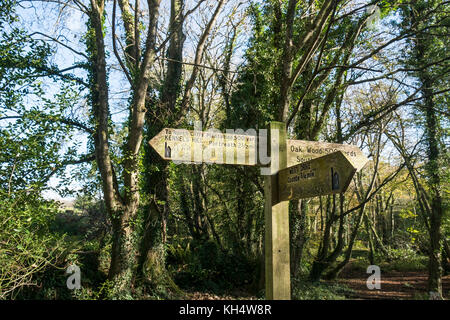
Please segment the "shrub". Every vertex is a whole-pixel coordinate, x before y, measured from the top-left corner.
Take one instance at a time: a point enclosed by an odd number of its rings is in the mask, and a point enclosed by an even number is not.
[[[389,271],[392,270],[404,272],[411,271],[421,271],[426,269],[427,265],[428,257],[419,254],[414,250],[410,248],[404,249],[391,249],[389,254],[391,261],[387,262],[382,262],[380,266],[383,270]]]

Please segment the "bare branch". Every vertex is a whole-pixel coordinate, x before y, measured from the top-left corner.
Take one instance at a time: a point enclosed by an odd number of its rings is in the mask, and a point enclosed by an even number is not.
[[[116,42],[115,24],[116,12],[116,4],[117,0],[114,0],[113,4],[112,23],[112,38],[113,50],[116,57],[124,73],[131,86],[133,87],[133,81],[128,71],[121,58],[117,49]]]
[[[85,54],[82,52],[78,51],[67,45],[55,38],[51,36],[45,34],[41,32],[36,31],[28,35],[31,37],[36,34],[43,36],[57,43],[73,52],[78,55],[80,55],[89,60],[89,57]],[[43,39],[38,39],[41,40]]]

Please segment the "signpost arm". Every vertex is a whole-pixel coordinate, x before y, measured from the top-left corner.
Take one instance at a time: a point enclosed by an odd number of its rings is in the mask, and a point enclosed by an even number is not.
[[[291,295],[290,282],[290,263],[289,230],[289,216],[288,211],[289,205],[289,201],[278,202],[278,184],[276,180],[276,173],[287,166],[286,128],[284,123],[280,122],[270,122],[270,134],[269,147],[271,151],[271,175],[265,175],[265,277],[265,281],[266,299],[275,300],[290,300]]]

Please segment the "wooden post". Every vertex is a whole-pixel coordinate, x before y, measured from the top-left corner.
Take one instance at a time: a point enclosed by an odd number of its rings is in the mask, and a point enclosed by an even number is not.
[[[269,146],[271,154],[271,175],[265,175],[265,291],[266,299],[273,300],[290,300],[291,295],[290,282],[290,259],[289,236],[289,226],[288,201],[283,201],[278,203],[278,184],[276,180],[276,172],[287,167],[286,130],[285,124],[281,122],[270,122],[270,135]]]

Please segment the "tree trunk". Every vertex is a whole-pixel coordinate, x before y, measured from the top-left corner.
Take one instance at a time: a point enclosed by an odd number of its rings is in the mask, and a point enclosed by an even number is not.
[[[111,263],[108,278],[113,283],[113,287],[110,298],[119,298],[117,299],[131,298],[130,293],[132,289],[134,281],[136,261],[137,254],[136,245],[134,242],[135,237],[133,229],[128,222],[127,222],[120,219],[113,222],[113,227]]]
[[[96,127],[95,131],[94,142],[96,158],[101,177],[106,209],[113,224],[113,239],[109,277],[113,284],[112,294],[109,298],[129,298],[133,282],[136,254],[135,246],[133,242],[134,232],[130,221],[136,214],[138,202],[137,198],[128,198],[126,202],[120,195],[117,180],[109,153],[109,123],[108,89],[106,65],[106,59],[102,20],[104,9],[104,2],[91,1],[91,8],[89,20],[93,34],[86,42],[87,46],[87,51],[90,55],[91,91],[91,100]]]
[[[144,164],[146,168],[143,176],[144,184],[143,194],[146,196],[147,204],[144,215],[144,227],[142,240],[140,246],[139,262],[138,267],[141,276],[155,287],[161,284],[175,291],[179,291],[166,271],[165,264],[166,253],[164,245],[167,240],[167,225],[169,213],[167,178],[169,169],[167,161],[161,159],[159,155],[146,143],[144,147],[145,153]],[[160,100],[156,102],[148,101],[147,108],[154,111],[147,115],[146,124],[146,139],[150,140],[179,115],[174,112],[181,89],[182,65],[182,51],[185,38],[183,31],[184,16],[182,11],[184,6],[184,0],[171,0],[169,33],[170,37],[169,46],[167,52],[167,70],[163,84]]]
[[[323,273],[329,265],[326,260],[330,246],[331,240],[331,231],[336,208],[335,209],[334,200],[330,201],[330,198],[335,198],[334,194],[333,196],[327,196],[327,204],[325,225],[323,237],[318,252],[317,256],[315,260],[312,265],[310,272],[309,277],[311,281],[319,281]],[[330,202],[333,202],[332,208],[330,211]]]
[[[429,273],[428,288],[430,292],[435,292],[442,300],[442,284],[441,279],[442,275],[441,256],[442,248],[441,237],[441,229],[443,212],[440,188],[440,181],[438,159],[439,161],[439,150],[437,134],[438,123],[434,108],[433,98],[431,92],[431,82],[426,76],[423,82],[425,87],[423,91],[425,98],[425,102],[424,109],[426,117],[426,126],[428,162],[426,168],[428,175],[431,192],[431,198],[430,235],[430,246]]]
[[[292,214],[290,223],[291,231],[291,279],[295,279],[300,275],[301,263],[303,254],[303,250],[305,246],[307,239],[307,205],[305,201],[299,200],[297,202],[297,210],[292,210],[291,213]]]
[[[372,266],[373,265],[375,264],[374,251],[374,246],[372,238],[372,236],[369,225],[369,218],[367,214],[364,214],[364,219],[367,236],[369,245],[369,262]]]
[[[359,214],[357,218],[355,227],[350,237],[350,239],[344,258],[344,260],[331,270],[327,273],[326,278],[329,279],[335,279],[350,260],[353,248],[358,232],[364,213],[364,205],[360,210]]]

